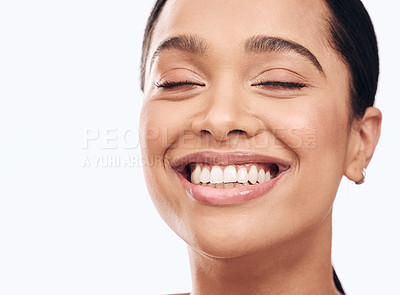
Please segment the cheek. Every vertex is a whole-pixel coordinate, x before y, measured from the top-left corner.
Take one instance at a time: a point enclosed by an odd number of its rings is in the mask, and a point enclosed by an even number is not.
[[[315,173],[318,172],[320,178],[324,178],[328,177],[333,178],[335,183],[341,180],[346,158],[346,150],[348,138],[348,114],[345,102],[341,103],[334,97],[329,99],[324,103],[319,103],[311,106],[312,113],[308,118],[307,122],[311,128],[314,128],[315,134],[315,143],[311,145],[302,152],[303,161],[308,163]]]
[[[334,103],[326,103],[310,104],[306,111],[302,116],[298,118],[302,125],[302,129],[297,134],[301,140],[301,145],[292,148],[298,157],[299,165],[299,173],[303,183],[302,189],[306,187],[310,194],[321,195],[321,202],[326,201],[322,198],[329,197],[328,200],[333,200],[341,178],[345,161],[347,138],[347,115],[340,107]]]
[[[145,150],[143,154],[155,156],[156,155],[163,156],[166,150],[175,147],[182,134],[189,130],[190,130],[194,107],[190,106],[190,104],[186,104],[179,102],[148,101],[144,103],[141,114],[140,123],[140,132],[142,151]]]
[[[321,95],[319,99],[311,98],[301,98],[286,102],[278,102],[271,104],[264,108],[266,111],[258,115],[259,117],[273,134],[277,140],[281,141],[281,145],[285,146],[294,153],[302,160],[325,156],[342,157],[347,142],[348,132],[348,112],[345,102],[339,101],[333,97],[329,97]]]
[[[272,214],[277,214],[276,220],[285,220],[287,228],[293,227],[294,223],[298,227],[306,228],[318,224],[327,217],[330,211],[343,173],[346,151],[348,132],[348,115],[345,100],[339,101],[333,96],[331,97],[320,95],[320,99],[310,98],[301,98],[290,101],[279,101],[268,105],[268,111],[263,116],[265,125],[268,126],[280,143],[280,147],[291,152],[294,158],[294,165],[290,179],[283,194],[285,196],[276,200],[277,210]],[[270,222],[270,218],[265,220],[265,227]]]
[[[191,115],[189,111],[174,103],[168,102],[146,100],[143,105],[140,120],[140,139],[144,173],[149,194],[154,204],[160,215],[169,226],[175,231],[179,231],[183,210],[181,196],[177,194],[177,188],[170,183],[175,177],[174,172],[166,166],[166,153],[178,145],[179,138],[182,131],[190,127],[188,117]]]

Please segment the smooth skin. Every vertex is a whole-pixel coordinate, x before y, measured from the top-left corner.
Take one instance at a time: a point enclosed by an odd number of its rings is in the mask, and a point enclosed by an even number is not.
[[[362,178],[362,169],[367,167],[380,135],[381,112],[373,107],[368,108],[363,118],[355,119],[350,115],[349,72],[339,56],[329,45],[327,23],[328,11],[322,0],[189,0],[169,0],[163,10],[154,31],[148,59],[142,112],[140,121],[142,153],[148,164],[144,169],[149,192],[158,211],[167,224],[188,244],[193,284],[192,295],[235,294],[319,294],[338,294],[332,279],[331,245],[332,207],[342,175],[356,182]],[[280,183],[264,196],[245,203],[232,206],[214,206],[202,204],[189,197],[171,166],[172,159],[201,151],[231,152],[242,151],[277,157],[290,163],[290,168]],[[261,37],[284,39],[304,47],[316,57],[322,70],[309,58],[292,50],[255,52],[246,50],[246,41]],[[158,48],[163,42],[177,36],[189,36],[201,42],[201,50],[188,50],[184,48]],[[182,85],[167,88],[159,86],[167,83],[186,82]],[[291,83],[292,87],[287,84],[261,84],[266,81]]]

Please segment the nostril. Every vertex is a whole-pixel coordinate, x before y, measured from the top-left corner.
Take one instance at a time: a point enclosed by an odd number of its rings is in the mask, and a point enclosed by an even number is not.
[[[203,134],[208,135],[212,135],[212,133],[210,131],[206,130],[201,130],[200,132]]]
[[[236,129],[235,130],[231,130],[228,134],[229,135],[239,134],[237,135],[241,134],[246,134],[246,132],[242,130]]]

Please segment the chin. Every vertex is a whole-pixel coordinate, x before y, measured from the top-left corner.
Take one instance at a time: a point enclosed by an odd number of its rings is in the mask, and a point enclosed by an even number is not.
[[[261,238],[260,236],[256,238],[255,233],[250,229],[242,228],[242,230],[238,230],[233,227],[226,227],[225,230],[223,226],[206,226],[203,224],[195,228],[193,227],[181,234],[181,236],[193,250],[207,256],[224,259],[243,257],[255,252],[258,249],[262,247],[265,242]]]
[[[211,257],[224,259],[244,257],[255,253],[261,250],[273,249],[285,242],[289,241],[294,238],[296,232],[305,230],[310,225],[306,224],[299,224],[295,227],[290,225],[293,220],[288,216],[284,217],[284,212],[277,211],[273,212],[268,207],[268,203],[261,204],[257,201],[245,207],[241,206],[234,206],[226,208],[222,207],[213,207],[196,204],[191,206],[185,206],[186,209],[183,215],[177,214],[172,210],[164,210],[164,219],[171,228],[195,251]]]

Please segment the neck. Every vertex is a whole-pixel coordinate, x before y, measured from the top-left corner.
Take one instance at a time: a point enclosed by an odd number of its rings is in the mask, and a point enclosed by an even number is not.
[[[283,294],[287,295],[302,294],[321,294],[332,295],[339,294],[334,286],[331,259],[331,223],[332,215],[326,218],[325,222],[318,227],[283,245],[278,245],[273,249],[269,248],[242,257],[230,258],[220,258],[210,257],[189,247],[189,254],[192,273],[193,289],[192,295],[237,294],[263,294],[278,295]]]

